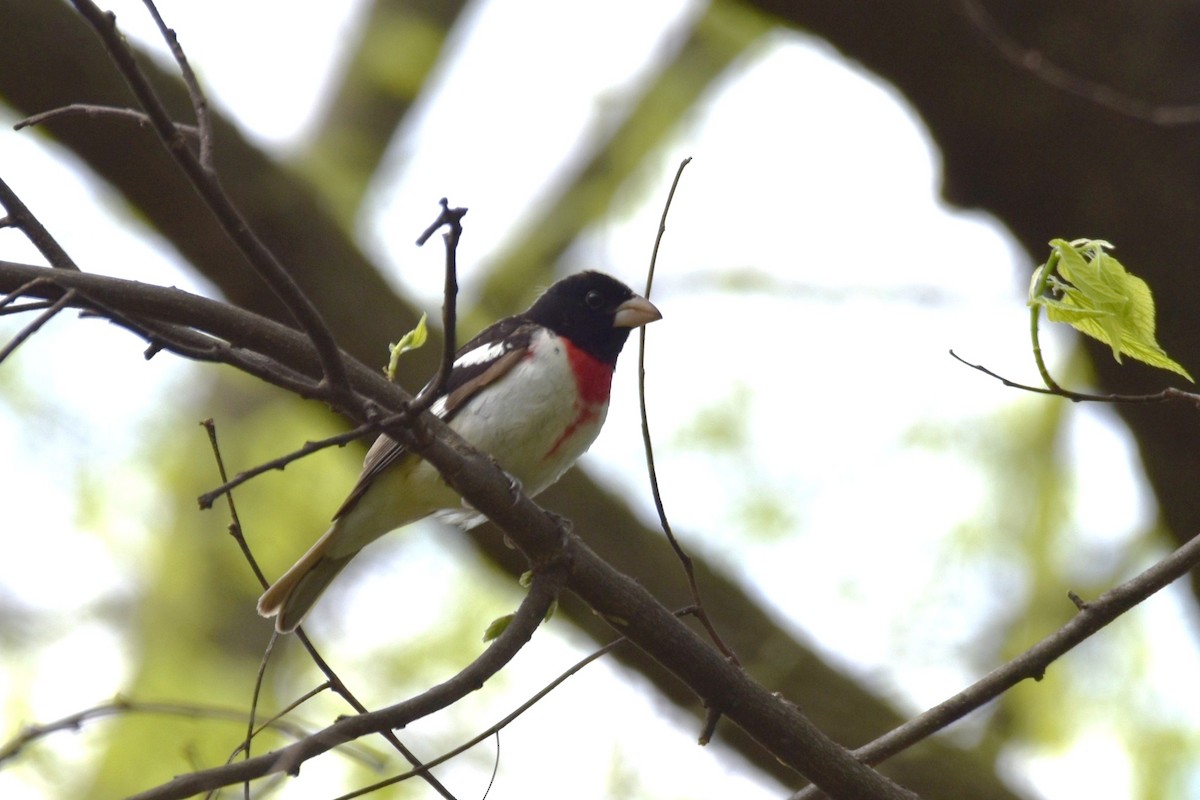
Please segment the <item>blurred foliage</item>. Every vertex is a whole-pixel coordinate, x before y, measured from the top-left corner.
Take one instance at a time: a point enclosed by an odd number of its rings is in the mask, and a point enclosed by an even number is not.
[[[1087,600],[1121,582],[1161,556],[1168,543],[1161,530],[1142,531],[1133,541],[1108,545],[1112,552],[1080,552],[1081,542],[1073,520],[1078,500],[1074,465],[1066,458],[1066,425],[1077,407],[1064,402],[1047,403],[1024,397],[999,418],[949,428],[932,423],[910,432],[911,444],[935,449],[964,451],[985,473],[989,493],[977,519],[957,529],[946,552],[942,573],[967,571],[989,591],[997,608],[989,623],[955,645],[983,672],[1020,654],[1068,621],[1076,611],[1066,592],[1070,590]],[[1178,788],[1195,776],[1191,757],[1199,735],[1190,720],[1147,712],[1161,701],[1144,666],[1150,647],[1142,609],[1136,609],[1055,663],[1039,682],[1018,684],[989,707],[990,724],[1023,749],[1035,746],[1047,752],[1064,752],[1086,732],[1100,730],[1121,740],[1134,761],[1132,780],[1137,798],[1187,797]],[[1085,385],[1089,376],[1078,349],[1067,367],[1068,385]],[[929,605],[942,608],[954,602],[942,584],[929,587]],[[1156,742],[1153,755],[1145,742]]]
[[[200,514],[194,498],[219,482],[199,418],[214,417],[228,470],[236,472],[343,428],[334,415],[225,370],[196,368],[180,382],[170,407],[141,425],[147,433],[141,449],[79,476],[78,524],[130,568],[130,584],[84,613],[120,632],[118,647],[130,695],[246,707],[270,629],[252,610],[259,588],[227,529],[230,520],[223,502]],[[931,424],[911,432],[912,444],[971,453],[991,493],[977,519],[959,527],[945,554],[945,568],[975,575],[999,592],[999,614],[959,646],[981,671],[1025,648],[1071,616],[1064,586],[1087,596],[1113,583],[1158,542],[1149,538],[1101,574],[1078,570],[1070,551],[1071,470],[1061,457],[1066,404],[1020,402],[1009,415],[954,430]],[[527,302],[531,287],[546,283],[578,236],[616,212],[615,200],[661,155],[662,144],[702,103],[731,65],[749,56],[778,21],[739,3],[710,3],[653,72],[612,103],[612,115],[590,133],[594,146],[561,173],[550,196],[490,260],[484,304],[470,320],[491,319]],[[333,100],[309,148],[287,164],[310,181],[347,231],[353,230],[380,164],[416,104],[436,90],[432,80],[464,5],[376,0],[359,30]],[[1097,719],[1120,719],[1125,746],[1136,756],[1140,797],[1181,796],[1191,766],[1178,756],[1200,745],[1193,727],[1143,713],[1145,698],[1135,690],[1144,633],[1129,620],[1111,635],[1052,668],[1043,683],[1018,687],[987,712],[1009,741],[1054,748],[1079,733],[1082,706]],[[355,674],[370,666],[370,686],[360,687],[368,704],[401,697],[442,678],[478,652],[487,622],[512,606],[520,590],[463,550],[453,552],[462,569],[446,576],[459,600],[396,609],[398,632],[338,656]],[[20,769],[45,776],[80,774],[80,763],[95,769],[88,786],[43,778],[41,785],[61,797],[119,797],[194,767],[223,762],[243,736],[243,725],[129,716],[92,725],[72,746],[56,741],[33,748]],[[267,575],[277,575],[313,539],[358,472],[364,447],[353,445],[319,454],[250,482],[235,493],[247,538]],[[740,385],[711,401],[671,444],[726,467],[740,531],[769,542],[797,529],[796,504],[756,466],[748,432],[755,387]],[[0,595],[0,639],[8,688],[5,719],[27,718],[22,692],[35,681],[24,650],[53,639],[61,627],[29,633],[43,624]],[[20,355],[0,372],[0,400],[33,425],[63,425],[74,398],[55,398],[24,378]],[[297,645],[290,640],[275,651],[258,712],[270,714],[322,680]],[[615,797],[640,790],[642,779],[629,754],[617,750],[609,779]],[[327,693],[297,713],[316,727],[347,710]],[[729,286],[779,288],[776,279],[751,267],[728,278]],[[1102,662],[1112,680],[1095,684],[1069,659]],[[130,505],[154,511],[152,530],[129,530]],[[954,603],[945,586],[929,586],[929,604]],[[371,741],[369,750],[395,768],[397,760],[382,744]],[[380,777],[355,761],[351,781],[364,782]],[[383,796],[425,796],[424,788],[406,785]],[[435,744],[449,744],[453,737],[439,730]]]

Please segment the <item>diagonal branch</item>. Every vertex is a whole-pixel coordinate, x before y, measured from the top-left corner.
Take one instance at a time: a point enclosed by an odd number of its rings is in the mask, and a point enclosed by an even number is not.
[[[1026,679],[1040,680],[1053,662],[1131,609],[1200,565],[1200,535],[1197,535],[1169,555],[1138,575],[1088,603],[1080,600],[1072,593],[1068,594],[1080,611],[1069,622],[1020,655],[994,670],[973,685],[867,745],[854,751],[855,756],[867,764],[875,765],[939,731],[998,697],[1006,691]],[[807,800],[823,796],[819,791],[809,788],[795,794],[791,800]]]
[[[132,800],[166,800],[189,797],[197,793],[251,780],[272,774],[295,774],[304,762],[333,748],[368,734],[395,729],[449,706],[477,689],[509,662],[533,635],[565,584],[567,572],[567,563],[561,560],[554,565],[537,571],[526,596],[509,625],[476,660],[452,678],[418,696],[386,708],[342,719],[321,731],[294,744],[258,757],[188,774],[135,796]]]
[[[274,255],[253,232],[214,175],[188,146],[187,138],[171,118],[116,26],[112,12],[104,12],[89,0],[72,0],[75,7],[94,29],[147,115],[160,140],[251,267],[279,298],[311,340],[321,364],[323,379],[344,402],[353,402],[341,353],[317,309]]]
[[[6,224],[19,230],[31,241],[51,266],[62,269],[78,270],[77,266],[65,251],[7,183],[0,179],[0,205],[6,210],[6,217],[0,221],[0,228]]]

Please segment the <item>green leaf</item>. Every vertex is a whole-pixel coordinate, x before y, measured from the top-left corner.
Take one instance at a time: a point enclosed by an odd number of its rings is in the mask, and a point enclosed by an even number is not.
[[[508,614],[497,618],[488,625],[483,636],[483,641],[488,642],[492,641],[499,637],[509,626],[514,618],[515,614]]]
[[[1079,331],[1109,345],[1117,362],[1124,354],[1152,366],[1172,371],[1192,381],[1191,375],[1179,364],[1167,356],[1155,340],[1155,309],[1152,294],[1146,282],[1128,272],[1121,263],[1107,252],[1113,246],[1102,240],[1079,239],[1071,242],[1056,238],[1050,242],[1053,251],[1050,259],[1035,273],[1030,292],[1029,305],[1043,307],[1050,321],[1067,323]]]
[[[389,361],[385,373],[389,381],[394,381],[400,357],[406,352],[417,349],[424,345],[427,339],[427,315],[423,313],[415,328],[407,333],[396,344],[389,344]]]

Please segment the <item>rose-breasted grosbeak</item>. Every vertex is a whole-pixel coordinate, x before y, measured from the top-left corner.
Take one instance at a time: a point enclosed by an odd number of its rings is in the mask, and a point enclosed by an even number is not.
[[[632,329],[662,318],[655,306],[612,277],[590,270],[556,282],[525,312],[496,322],[459,349],[445,388],[430,408],[476,448],[490,455],[533,496],[557,480],[594,441],[605,419],[615,363]],[[332,580],[362,548],[389,531],[441,511],[455,511],[460,521],[479,517],[464,510],[459,496],[445,483],[433,467],[384,434],[368,451],[360,478],[337,513],[330,528],[257,602],[260,615],[276,618],[277,631],[292,632]]]

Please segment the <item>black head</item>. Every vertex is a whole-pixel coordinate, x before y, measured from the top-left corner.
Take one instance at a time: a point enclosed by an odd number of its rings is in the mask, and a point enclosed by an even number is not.
[[[620,281],[600,272],[587,271],[560,280],[544,292],[523,316],[554,331],[601,361],[614,364],[632,329],[662,318],[657,308]]]

